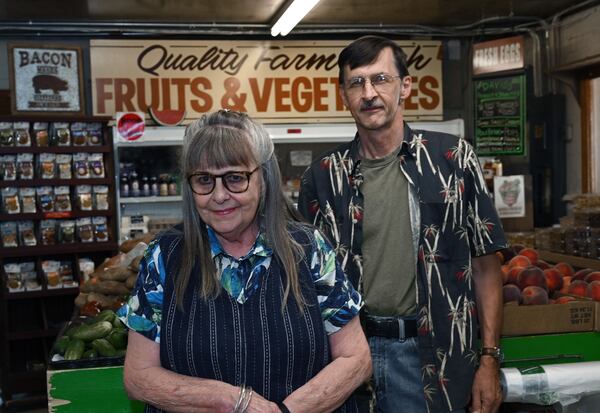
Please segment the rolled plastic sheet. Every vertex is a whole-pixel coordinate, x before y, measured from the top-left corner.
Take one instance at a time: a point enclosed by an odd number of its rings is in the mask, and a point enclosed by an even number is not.
[[[530,403],[544,405],[558,404],[565,406],[575,403],[584,397],[600,394],[600,361],[582,362],[546,365],[542,365],[529,368],[502,368],[500,373],[505,402]]]

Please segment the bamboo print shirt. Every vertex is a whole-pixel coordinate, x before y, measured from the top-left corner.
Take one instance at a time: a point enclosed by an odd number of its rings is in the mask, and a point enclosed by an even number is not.
[[[471,258],[488,254],[506,247],[506,241],[493,204],[489,196],[477,157],[471,145],[464,139],[443,133],[413,130],[404,124],[404,139],[398,157],[399,164],[410,185],[409,204],[413,238],[398,248],[413,248],[416,257],[417,313],[419,329],[419,347],[426,400],[430,411],[435,412],[449,411],[466,406],[469,400],[473,376],[476,367],[478,343],[474,285],[472,279]],[[360,189],[362,178],[358,151],[359,141],[358,134],[353,141],[339,146],[312,163],[303,176],[298,207],[302,214],[321,229],[332,243],[344,270],[356,288],[361,292],[362,266],[362,227],[364,200]]]

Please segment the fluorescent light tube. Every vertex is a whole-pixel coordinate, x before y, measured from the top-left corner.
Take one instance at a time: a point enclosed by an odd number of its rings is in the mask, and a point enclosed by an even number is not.
[[[278,35],[285,36],[306,16],[319,1],[320,0],[294,0],[292,4],[287,9],[273,26],[271,30],[271,35],[274,37]]]

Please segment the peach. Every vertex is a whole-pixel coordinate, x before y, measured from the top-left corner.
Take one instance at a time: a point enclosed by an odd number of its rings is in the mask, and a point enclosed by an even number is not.
[[[595,301],[600,301],[600,281],[596,280],[589,283],[588,287],[587,296]]]
[[[563,276],[557,269],[553,268],[550,268],[543,270],[545,276],[548,289],[550,293],[561,289],[563,285]]]
[[[526,267],[531,266],[531,261],[526,257],[527,256],[517,255],[510,260],[508,265],[511,267],[519,266],[520,267]]]
[[[537,266],[543,270],[549,268],[553,266],[551,265],[545,261],[540,259],[538,259],[536,263],[536,267]]]
[[[503,285],[503,303],[506,304],[512,302],[518,304],[522,301],[521,292],[519,288],[515,285],[511,284]]]
[[[537,267],[533,266],[529,266],[520,271],[517,280],[517,286],[522,290],[529,286],[536,286],[541,288],[547,291],[548,288],[544,271]]]
[[[558,298],[557,298],[554,303],[557,304],[563,304],[572,301],[576,301],[576,298],[575,298],[571,296],[562,296]]]
[[[568,290],[573,278],[574,277],[566,276],[564,277],[563,278],[563,285],[559,292],[564,294],[568,294]]]
[[[591,273],[595,271],[589,268],[584,268],[586,269],[581,269],[576,272],[573,276],[573,280],[585,280],[586,276]]]
[[[496,255],[500,258],[502,264],[506,264],[507,263],[515,256],[516,256],[515,252],[511,249],[510,248],[506,248],[501,250],[496,251]]]
[[[519,251],[519,255],[526,256],[530,261],[532,265],[536,265],[538,258],[538,253],[535,249],[531,248],[524,248]]]
[[[501,264],[501,270],[502,274],[503,284],[506,284],[508,281],[508,274],[510,270],[510,268],[507,264],[503,264],[502,266]]]
[[[517,254],[519,254],[520,251],[525,248],[525,246],[521,244],[516,244],[512,245],[512,247],[513,251]]]
[[[563,275],[564,276],[572,276],[574,275],[574,271],[573,267],[569,264],[564,262],[560,262],[554,265],[554,267],[560,271]]]
[[[585,277],[585,281],[588,283],[590,283],[594,281],[600,281],[600,271],[595,271],[590,273]]]
[[[589,294],[587,294],[588,289],[588,285],[585,281],[581,280],[573,280],[575,281],[571,281],[568,291],[569,294],[578,296],[585,297]]]
[[[514,267],[509,267],[509,270],[507,274],[507,283],[509,284],[513,284],[517,285],[518,276],[520,272],[525,268],[520,266],[516,266]]]
[[[540,287],[531,285],[523,289],[522,294],[522,301],[523,305],[533,305],[548,304],[549,300],[548,294],[546,290]]]
[[[498,258],[499,259],[499,263],[502,265],[504,264],[505,260],[504,256],[501,251],[496,251],[495,254]]]

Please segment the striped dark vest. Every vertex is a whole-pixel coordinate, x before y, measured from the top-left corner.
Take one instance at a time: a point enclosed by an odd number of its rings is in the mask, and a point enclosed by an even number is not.
[[[291,393],[312,378],[330,362],[330,351],[320,312],[314,287],[307,265],[304,261],[300,264],[299,273],[303,295],[308,304],[301,314],[294,298],[290,293],[287,304],[282,314],[283,280],[285,275],[278,261],[274,259],[258,290],[253,293],[244,304],[239,304],[224,289],[215,300],[202,300],[199,295],[201,281],[198,266],[190,280],[184,299],[184,313],[177,308],[174,292],[174,279],[181,252],[180,243],[182,239],[175,234],[161,237],[160,244],[167,270],[162,315],[160,350],[161,363],[164,368],[180,374],[223,381],[233,385],[245,384],[270,401],[281,402]],[[305,251],[310,251],[308,234],[297,230],[293,235],[301,245],[306,245]],[[337,412],[356,412],[355,402],[352,396]],[[161,411],[147,405],[147,412]]]

